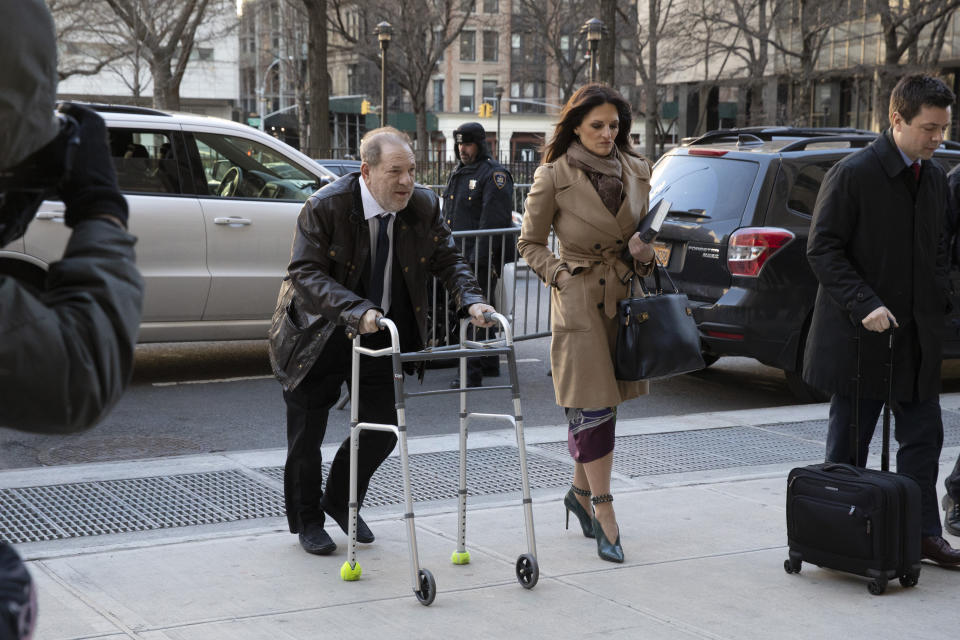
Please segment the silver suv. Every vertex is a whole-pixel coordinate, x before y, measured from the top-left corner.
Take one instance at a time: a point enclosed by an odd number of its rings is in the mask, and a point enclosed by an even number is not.
[[[91,105],[105,119],[118,180],[130,206],[129,230],[138,237],[137,262],[147,284],[139,342],[246,339],[264,339],[288,259],[298,213],[305,198],[337,176],[290,146],[258,130],[224,119],[171,113],[135,107]],[[63,224],[64,203],[58,201],[44,201],[23,238],[0,249],[0,270],[39,286],[50,263],[60,258],[70,232]]]

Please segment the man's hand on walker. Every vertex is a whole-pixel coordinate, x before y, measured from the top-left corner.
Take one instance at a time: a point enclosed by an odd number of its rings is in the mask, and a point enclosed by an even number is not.
[[[377,309],[368,309],[361,318],[359,325],[359,330],[360,334],[366,334],[375,333],[381,329],[377,326],[377,320],[383,316],[382,312]]]
[[[862,321],[862,325],[868,330],[881,333],[887,330],[890,326],[899,327],[899,325],[891,312],[884,306],[880,306],[865,317]]]
[[[468,312],[471,317],[471,323],[479,327],[491,327],[497,325],[496,321],[492,321],[488,322],[483,318],[483,314],[488,312],[493,314],[496,310],[492,306],[482,303],[475,303],[468,308]]]

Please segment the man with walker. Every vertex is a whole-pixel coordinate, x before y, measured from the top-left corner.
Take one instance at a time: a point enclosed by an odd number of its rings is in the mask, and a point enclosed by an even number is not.
[[[403,351],[419,351],[426,342],[429,281],[437,276],[456,302],[460,315],[480,327],[493,326],[482,315],[495,310],[484,301],[481,288],[457,248],[441,216],[438,199],[430,189],[414,183],[415,158],[408,137],[390,126],[368,132],[360,143],[361,171],[345,176],[313,194],[304,205],[299,216],[287,273],[283,281],[269,337],[271,366],[282,385],[286,405],[288,451],[284,473],[284,495],[289,528],[309,554],[328,555],[337,547],[324,528],[325,515],[330,515],[346,534],[348,530],[350,437],[340,444],[322,491],[321,449],[329,414],[351,372],[351,339],[360,334],[363,346],[375,349],[391,346],[390,335],[379,331],[378,320],[385,316],[397,325]],[[391,359],[362,356],[357,394],[361,422],[397,424]],[[368,431],[360,435],[357,484],[358,501],[361,505],[372,475],[393,449],[398,438],[390,431]],[[359,516],[355,535],[358,542],[373,543],[374,534]]]

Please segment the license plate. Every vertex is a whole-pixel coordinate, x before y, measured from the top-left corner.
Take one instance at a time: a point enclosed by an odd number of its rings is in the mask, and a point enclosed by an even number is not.
[[[667,243],[657,241],[659,242],[654,242],[654,248],[656,256],[659,262],[666,268],[669,264],[672,249],[672,245]]]

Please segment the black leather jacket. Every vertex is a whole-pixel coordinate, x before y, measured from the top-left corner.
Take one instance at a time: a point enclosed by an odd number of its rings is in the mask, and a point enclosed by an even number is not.
[[[343,177],[313,194],[305,203],[299,216],[287,274],[282,283],[269,337],[271,365],[276,376],[286,389],[294,389],[310,370],[336,326],[344,325],[347,338],[357,335],[361,316],[376,305],[357,294],[364,266],[370,258],[369,226],[364,217],[357,172]],[[407,207],[399,213],[394,225],[394,247],[419,327],[419,344],[426,344],[430,276],[437,276],[454,299],[462,317],[470,305],[485,301],[476,279],[455,246],[448,228],[441,218],[437,196],[428,188],[417,185]]]

